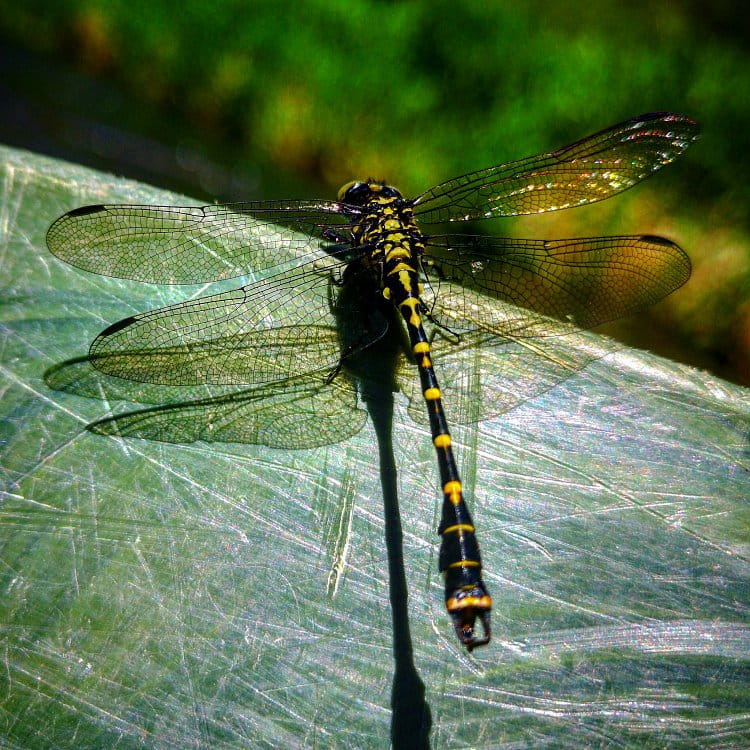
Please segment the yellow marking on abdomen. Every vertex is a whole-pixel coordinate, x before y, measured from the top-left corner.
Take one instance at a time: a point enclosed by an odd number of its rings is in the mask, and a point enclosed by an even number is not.
[[[399,258],[408,259],[411,257],[410,251],[399,245],[395,246],[390,243],[386,243],[385,247],[386,253],[386,262],[392,261]]]
[[[457,505],[462,501],[462,486],[460,482],[461,481],[453,480],[446,483],[443,488],[443,492],[448,497],[452,504]]]
[[[475,531],[475,527],[469,524],[456,524],[446,528],[442,531],[442,535],[443,534],[459,531],[468,531],[473,532]],[[450,567],[457,567],[464,564],[479,565],[475,561],[460,561],[457,563],[453,563],[448,566]]]
[[[470,607],[486,610],[491,609],[492,601],[490,596],[483,596],[479,597],[466,597],[459,600],[454,597],[452,597],[446,601],[446,607],[449,612],[467,608]]]
[[[447,449],[451,444],[451,439],[450,435],[446,434],[442,434],[435,437],[433,442],[436,448]]]
[[[413,352],[417,357],[421,356],[422,358],[420,365],[425,368],[433,366],[429,356],[430,350],[430,345],[426,342],[418,342],[413,348]]]
[[[388,273],[389,276],[404,272],[413,273],[414,271],[413,267],[409,264],[404,262],[398,262]]]
[[[403,301],[400,306],[403,307],[411,308],[411,316],[409,320],[409,324],[416,328],[421,327],[421,318],[416,309],[419,302],[416,298],[409,297]]]
[[[429,388],[424,391],[424,396],[425,400],[430,401],[434,401],[440,399],[440,389],[433,387],[434,388]]]
[[[398,264],[402,269],[398,272],[398,276],[399,282],[404,290],[408,293],[411,293],[413,290],[411,282],[411,273],[409,267],[404,264]],[[407,267],[408,270],[402,270]]]

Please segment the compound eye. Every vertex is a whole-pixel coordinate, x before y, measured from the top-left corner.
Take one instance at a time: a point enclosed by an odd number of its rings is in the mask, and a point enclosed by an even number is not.
[[[358,184],[358,181],[350,181],[342,186],[339,190],[336,198],[340,201],[344,201],[346,193],[353,187]]]
[[[342,201],[349,204],[358,205],[364,205],[371,196],[372,192],[368,184],[358,181],[352,181],[342,186],[338,193],[338,200]]]

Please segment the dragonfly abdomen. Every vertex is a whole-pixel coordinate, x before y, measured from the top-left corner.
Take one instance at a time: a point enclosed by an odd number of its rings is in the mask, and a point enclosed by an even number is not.
[[[391,214],[381,220],[381,237],[374,228],[367,233],[372,249],[373,266],[379,261],[382,265],[384,295],[392,301],[404,319],[411,347],[419,372],[423,396],[427,407],[433,443],[437,454],[443,497],[441,522],[438,531],[442,538],[438,567],[445,578],[445,602],[460,641],[470,650],[489,641],[490,635],[489,614],[491,607],[491,598],[483,582],[481,558],[472,517],[463,496],[462,485],[452,447],[452,441],[443,407],[440,389],[432,362],[430,344],[424,328],[422,317],[424,311],[417,268],[423,249],[421,235],[408,216],[403,223]],[[478,616],[485,634],[478,638],[473,627]]]

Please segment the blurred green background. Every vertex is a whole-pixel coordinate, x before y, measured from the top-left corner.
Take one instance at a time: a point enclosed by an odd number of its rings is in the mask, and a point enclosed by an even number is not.
[[[386,179],[411,195],[456,174],[568,144],[599,129],[644,112],[670,110],[686,113],[702,124],[703,136],[676,164],[628,194],[592,207],[484,227],[496,233],[543,237],[629,233],[661,234],[681,244],[693,259],[694,275],[688,285],[646,316],[607,329],[630,343],[709,369],[736,382],[750,384],[750,212],[746,195],[750,179],[750,65],[748,19],[732,2],[608,2],[569,5],[561,2],[317,1],[281,6],[276,2],[59,1],[0,2],[0,140],[212,200],[328,196],[353,176]]]

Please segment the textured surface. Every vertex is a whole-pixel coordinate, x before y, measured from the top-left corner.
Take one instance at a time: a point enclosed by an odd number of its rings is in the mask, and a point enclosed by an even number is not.
[[[81,354],[101,329],[122,317],[198,296],[206,289],[174,289],[101,278],[67,267],[45,252],[44,233],[54,217],[80,204],[105,202],[174,203],[180,198],[15,152],[3,151],[0,261],[2,265],[2,504],[0,511],[3,735],[24,746],[286,746],[382,747],[391,730],[394,664],[379,470],[369,425],[341,444],[292,453],[251,445],[197,442],[188,446],[97,436],[82,429],[116,404],[47,388],[43,372]],[[646,355],[619,350],[502,418],[456,431],[465,483],[483,532],[483,554],[493,595],[496,643],[472,659],[461,652],[445,622],[436,567],[434,460],[427,431],[407,419],[399,398],[396,452],[414,665],[426,688],[433,746],[564,747],[610,744],[639,747],[681,743],[698,747],[743,746],[750,738],[747,499],[750,495],[750,405],[746,391]],[[570,358],[590,361],[610,347],[593,336],[571,342]],[[147,383],[132,401],[157,404],[159,395]],[[185,396],[194,400],[227,392],[196,385]]]

